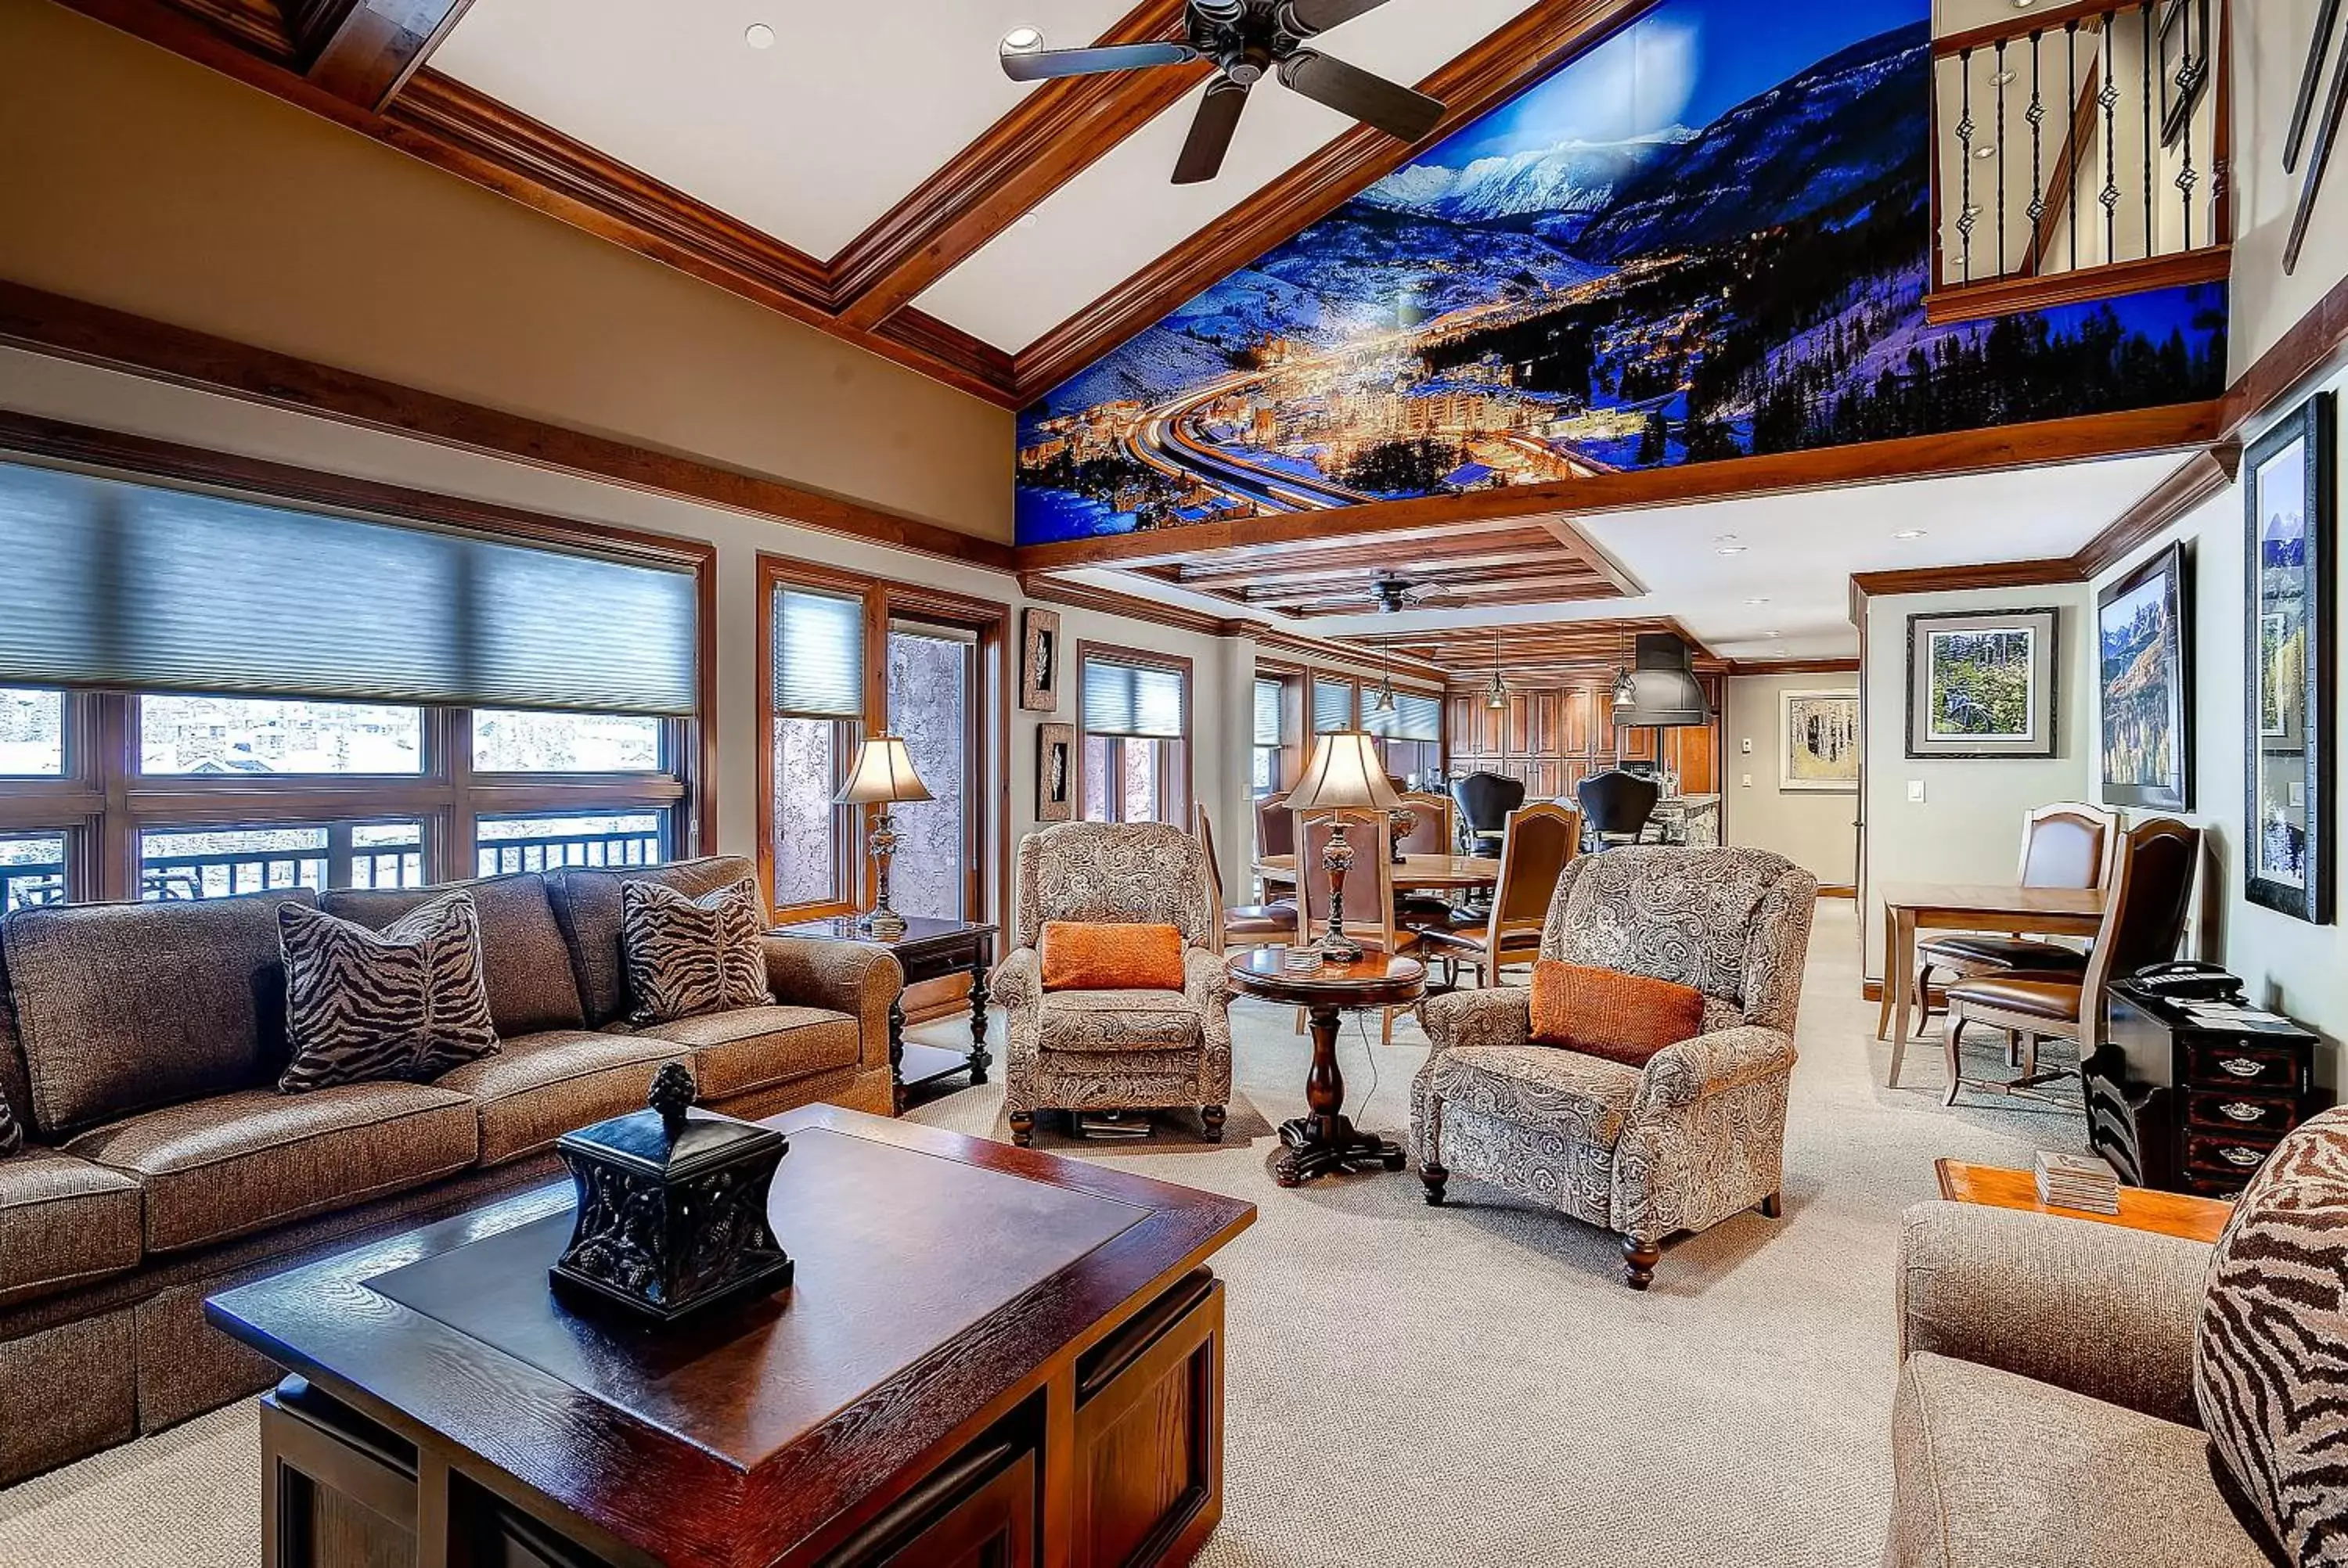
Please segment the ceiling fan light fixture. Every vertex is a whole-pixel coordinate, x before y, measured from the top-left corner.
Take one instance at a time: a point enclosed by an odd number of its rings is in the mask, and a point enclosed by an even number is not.
[[[766,50],[773,47],[777,40],[777,35],[771,26],[763,23],[752,23],[745,29],[744,39],[748,47],[757,50]]]
[[[1042,50],[1045,40],[1041,30],[1032,26],[1020,26],[1011,29],[1001,39],[999,52],[1005,55],[1031,54]]]

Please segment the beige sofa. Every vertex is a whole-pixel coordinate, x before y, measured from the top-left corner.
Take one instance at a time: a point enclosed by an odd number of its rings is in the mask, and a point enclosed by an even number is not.
[[[1910,1209],[1904,1218],[1899,1281],[1902,1360],[1893,1414],[1894,1506],[1883,1563],[1891,1568],[2263,1568],[2270,1560],[2233,1517],[2214,1480],[2192,1389],[2193,1339],[2212,1249],[2204,1245],[2084,1220],[1937,1202]]]
[[[201,1301],[221,1288],[557,1177],[553,1142],[563,1132],[642,1106],[654,1071],[672,1061],[690,1066],[712,1108],[753,1118],[819,1100],[890,1112],[889,1014],[901,987],[898,962],[879,948],[768,938],[766,958],[776,1003],[631,1030],[620,932],[620,882],[640,876],[697,895],[754,873],[747,860],[721,857],[627,871],[574,868],[476,881],[488,989],[502,1049],[428,1083],[371,1082],[285,1096],[273,1087],[285,1059],[277,908],[314,898],[306,888],[204,903],[69,906],[11,913],[0,928],[0,1084],[28,1143],[0,1163],[0,1483],[168,1425],[268,1385],[273,1369],[202,1323]],[[344,917],[382,926],[440,889],[331,891],[316,901]]]

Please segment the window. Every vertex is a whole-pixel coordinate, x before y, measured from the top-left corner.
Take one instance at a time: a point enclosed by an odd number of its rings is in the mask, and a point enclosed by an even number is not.
[[[1313,733],[1319,735],[1351,731],[1354,726],[1355,685],[1350,681],[1335,681],[1316,677],[1311,682]]]
[[[1389,773],[1420,788],[1434,779],[1441,768],[1444,712],[1441,698],[1415,692],[1396,692],[1393,712],[1365,711],[1363,727],[1379,738],[1379,747]]]
[[[663,768],[663,722],[655,716],[495,710],[477,710],[472,716],[473,769],[482,773],[650,773]]]
[[[0,909],[79,897],[185,901],[283,887],[403,887],[544,864],[638,864],[698,846],[708,800],[695,772],[704,678],[697,653],[716,551],[541,519],[527,541],[483,536],[475,507],[321,475],[305,476],[304,508],[0,461]],[[325,496],[358,513],[394,505],[414,523],[314,509]]]
[[[67,895],[67,838],[63,833],[0,834],[0,915],[14,909],[64,902]]]
[[[422,710],[413,707],[205,696],[154,695],[138,701],[140,772],[149,774],[417,774],[422,773]]]
[[[0,686],[0,776],[61,777],[65,769],[64,728],[64,693],[59,691]]]
[[[663,814],[650,812],[620,814],[577,812],[572,813],[481,818],[477,830],[477,875],[492,876],[565,866],[613,866],[658,864],[666,859]]]
[[[1087,820],[1163,823],[1187,828],[1189,813],[1188,733],[1189,661],[1120,650],[1106,651],[1079,645],[1082,797]]]
[[[904,739],[914,768],[933,799],[898,805],[892,814],[901,842],[892,862],[892,903],[904,915],[958,920],[973,915],[971,876],[978,845],[972,775],[977,752],[976,634],[962,630],[899,621],[887,633],[889,730]]]
[[[1285,690],[1281,680],[1258,678],[1253,683],[1251,793],[1258,798],[1276,792],[1282,785],[1283,714]]]
[[[865,600],[861,592],[826,592],[777,583],[769,600],[769,777],[774,806],[770,854],[773,895],[777,909],[845,909],[852,904],[858,885],[854,854],[858,829],[852,809],[833,804],[860,738],[865,703]]]

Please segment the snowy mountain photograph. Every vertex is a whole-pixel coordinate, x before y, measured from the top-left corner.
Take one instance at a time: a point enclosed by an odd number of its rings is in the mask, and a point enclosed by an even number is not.
[[[1018,542],[1025,544],[1934,433],[2205,398],[2223,389],[2227,305],[2223,284],[2178,288],[1945,326],[1929,323],[1931,39],[1928,0],[1865,0],[1762,14],[1739,0],[1665,0],[1632,25],[1502,104],[1065,382],[1020,415]]]

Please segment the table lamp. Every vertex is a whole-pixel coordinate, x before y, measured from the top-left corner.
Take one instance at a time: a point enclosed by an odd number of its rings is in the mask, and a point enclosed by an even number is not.
[[[891,806],[897,803],[931,801],[933,796],[917,774],[903,739],[882,733],[861,742],[846,784],[833,798],[836,804],[879,805],[882,808],[873,822],[869,842],[876,870],[876,894],[873,907],[858,924],[877,939],[892,942],[905,936],[908,923],[890,907],[890,864],[899,842]]]
[[[1323,737],[1301,780],[1285,803],[1293,811],[1362,809],[1392,812],[1401,801],[1389,781],[1372,734],[1359,731],[1332,733]],[[1323,860],[1330,879],[1329,927],[1318,948],[1326,962],[1359,963],[1365,949],[1344,933],[1344,880],[1354,856],[1346,836],[1348,825],[1341,815],[1333,821]]]

